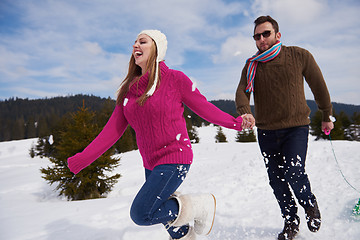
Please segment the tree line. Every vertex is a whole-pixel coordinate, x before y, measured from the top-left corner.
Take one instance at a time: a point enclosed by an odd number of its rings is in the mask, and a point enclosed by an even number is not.
[[[76,95],[72,96],[40,99],[33,100],[17,98],[11,98],[4,101],[0,101],[0,141],[6,141],[42,137],[50,134],[51,130],[58,124],[63,116],[68,113],[77,111],[84,104],[90,109],[94,111],[100,111],[105,102],[113,102],[110,98],[106,99],[88,95]]]
[[[83,105],[91,111],[100,112],[105,104],[109,104],[110,108],[115,106],[115,101],[110,98],[102,98],[91,95],[83,95],[82,94],[69,96],[39,99],[33,100],[17,98],[11,98],[0,102],[0,141],[5,141],[16,140],[49,136],[53,128],[58,125],[64,115],[74,112],[81,108]],[[357,119],[360,112],[360,106],[347,104],[333,103],[334,114],[338,114],[337,120],[342,122],[336,124],[340,129],[337,138],[351,140],[353,139],[352,135],[358,135],[358,126],[359,124]],[[211,102],[222,110],[234,116],[237,116],[234,100],[216,100]],[[190,110],[186,108],[188,112],[187,117],[187,121],[193,125],[198,127],[209,124]],[[316,103],[309,99],[307,102],[311,110],[311,118],[316,117],[317,111]],[[324,137],[317,131],[313,132],[321,137]],[[312,128],[316,129],[315,124]]]

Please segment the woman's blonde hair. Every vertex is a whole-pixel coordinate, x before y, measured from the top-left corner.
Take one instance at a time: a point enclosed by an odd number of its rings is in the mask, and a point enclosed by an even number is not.
[[[142,68],[135,64],[135,59],[132,54],[129,62],[129,66],[127,75],[121,84],[117,92],[117,99],[116,104],[118,105],[123,103],[125,96],[129,90],[132,84],[138,84],[138,80],[142,77]],[[147,93],[152,86],[154,82],[156,74],[156,69],[157,49],[156,44],[152,39],[152,46],[150,50],[150,54],[146,65],[146,69],[145,73],[149,72],[149,79],[147,87],[144,93],[137,99],[137,103],[140,105],[144,104],[148,97],[146,93]],[[161,78],[160,72],[160,68],[158,71],[159,80],[157,84],[158,86]]]

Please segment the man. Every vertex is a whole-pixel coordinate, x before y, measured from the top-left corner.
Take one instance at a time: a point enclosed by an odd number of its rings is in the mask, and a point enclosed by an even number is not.
[[[243,118],[249,128],[254,127],[256,117],[256,125],[258,129],[258,141],[268,173],[269,183],[279,204],[284,222],[284,228],[278,236],[278,240],[287,239],[293,239],[299,230],[300,219],[297,214],[297,205],[289,187],[291,187],[299,203],[305,210],[307,224],[310,231],[315,232],[319,230],[321,223],[321,218],[317,200],[311,190],[310,183],[305,170],[305,161],[306,157],[310,122],[309,118],[310,110],[306,103],[303,84],[305,78],[314,96],[319,109],[323,113],[322,131],[329,131],[333,128],[333,124],[330,120],[332,109],[329,93],[321,72],[313,57],[307,50],[297,47],[284,46],[280,41],[281,36],[277,22],[269,16],[261,16],[255,20],[254,37],[258,51],[252,58],[248,59],[243,70],[236,94],[236,106],[238,112]],[[251,91],[254,95],[255,118],[251,112],[249,103]]]

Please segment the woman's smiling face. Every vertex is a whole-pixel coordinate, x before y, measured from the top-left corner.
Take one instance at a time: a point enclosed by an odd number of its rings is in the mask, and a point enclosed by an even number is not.
[[[135,64],[141,67],[143,71],[145,70],[147,62],[149,58],[151,51],[152,46],[154,43],[152,39],[148,35],[144,34],[140,34],[136,40],[133,46],[133,53],[132,53],[135,59]]]

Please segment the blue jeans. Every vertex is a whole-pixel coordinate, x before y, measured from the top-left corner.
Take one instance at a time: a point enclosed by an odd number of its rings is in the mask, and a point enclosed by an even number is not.
[[[177,200],[173,198],[169,198],[177,189],[181,184],[185,178],[189,170],[190,166],[189,164],[166,164],[157,166],[151,171],[145,168],[145,173],[146,181],[136,196],[131,206],[130,215],[133,221],[137,224],[143,226],[152,225],[161,223],[165,225],[169,222],[177,218],[179,210],[179,206]],[[168,228],[168,231],[172,238],[176,239],[181,237],[186,234],[188,230],[188,226],[184,226],[176,229],[172,227]]]
[[[314,195],[311,191],[310,183],[307,175],[305,172],[305,165],[308,143],[309,126],[302,126],[276,130],[264,130],[258,129],[258,141],[266,166],[269,179],[269,183],[273,190],[275,196],[281,209],[282,216],[287,220],[291,221],[294,220],[297,215],[297,206],[289,187],[291,187],[300,205],[306,209],[314,204],[316,200]]]

